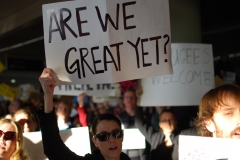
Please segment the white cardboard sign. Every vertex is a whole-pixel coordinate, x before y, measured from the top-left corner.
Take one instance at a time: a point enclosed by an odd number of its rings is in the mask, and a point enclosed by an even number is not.
[[[214,76],[213,59],[212,46],[207,44],[172,44],[172,62],[173,66],[174,74],[170,75],[161,76],[142,79],[143,93],[141,97],[140,104],[142,106],[175,106],[194,105],[198,105],[203,95],[208,91],[214,87]]]
[[[240,155],[239,150],[240,144],[240,140],[236,139],[218,138],[207,137],[191,136],[179,136],[179,160],[230,160],[239,160]]]
[[[60,131],[60,135],[62,139],[68,148],[72,151],[81,156],[83,156],[88,153],[91,153],[89,134],[89,132],[88,127],[80,127],[78,128],[74,128],[66,130],[62,130]],[[31,160],[43,160],[47,159],[47,158],[44,153],[43,149],[42,138],[41,132],[32,132],[28,133],[24,133],[25,148],[29,155]],[[138,129],[124,129],[124,137],[122,149],[144,149],[145,147],[145,138],[140,132]]]
[[[77,127],[79,128],[74,128],[66,130],[62,130],[60,131],[60,135],[63,141],[70,150],[81,156],[83,156],[88,153],[91,153],[90,140],[89,135],[89,131],[88,127]],[[42,138],[41,132],[32,132],[28,133],[24,133],[25,149],[28,153],[30,157],[30,159],[35,160],[43,160],[47,159],[47,158],[44,153],[43,149]]]
[[[43,13],[45,53],[47,67],[53,69],[56,73],[56,85],[73,84],[88,84],[113,83],[127,80],[160,75],[172,74],[171,54],[171,50],[170,46],[171,42],[169,12],[169,7],[168,0],[153,0],[149,1],[143,0],[132,1],[128,0],[80,0],[76,1],[71,1],[48,4],[43,5],[42,9]]]

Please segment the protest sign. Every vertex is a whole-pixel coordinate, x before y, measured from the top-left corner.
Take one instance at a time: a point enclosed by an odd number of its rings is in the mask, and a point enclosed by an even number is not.
[[[71,1],[48,4],[43,5],[42,9],[43,13],[44,32],[45,54],[47,67],[53,69],[56,73],[56,85],[71,84],[88,84],[113,83],[127,80],[160,75],[172,74],[171,54],[171,50],[170,46],[171,42],[169,12],[169,7],[168,0],[153,0],[149,1],[143,0],[134,1],[120,0],[80,0],[76,1]]]
[[[18,89],[16,88],[14,88],[4,83],[1,83],[0,86],[0,95],[7,97],[9,100],[13,100],[18,92]]]
[[[143,93],[141,97],[140,104],[142,106],[174,106],[195,105],[199,105],[200,100],[205,93],[214,87],[214,78],[213,59],[212,46],[205,44],[172,44],[172,62],[173,66],[174,74],[143,79],[142,80]]]
[[[66,130],[62,130],[60,131],[60,135],[63,141],[70,150],[74,152],[78,155],[83,156],[88,153],[91,153],[90,140],[89,135],[89,131],[88,127],[80,127],[78,128],[74,128]],[[29,155],[31,160],[42,160],[47,159],[47,158],[44,153],[43,149],[42,138],[41,132],[31,132],[27,133],[24,133],[25,148]]]
[[[89,132],[88,127],[81,127],[77,128],[74,128],[66,130],[62,130],[60,131],[60,135],[63,141],[70,150],[74,152],[78,155],[83,156],[88,153],[91,153],[89,134]],[[31,160],[43,160],[47,159],[47,158],[44,153],[43,149],[42,138],[41,132],[31,132],[27,133],[24,133],[25,148],[29,155]],[[122,149],[141,149],[145,148],[145,139],[138,129],[124,129],[124,136],[123,145]]]
[[[121,95],[120,86],[120,84],[118,83],[116,83],[114,84],[115,92],[114,96],[103,96],[103,94],[102,94],[99,96],[93,96],[93,102],[96,103],[102,103],[106,101],[109,102],[118,102]]]
[[[239,150],[240,144],[238,139],[220,138],[205,137],[193,136],[186,136],[180,135],[179,138],[179,152],[178,150],[179,156],[179,160],[230,160],[239,160],[240,154],[239,155]]]
[[[90,96],[97,95],[110,96],[114,96],[115,94],[115,84],[78,84],[74,85],[68,85],[56,86],[54,90],[54,95],[63,95],[76,96],[80,94],[81,93],[85,93]]]

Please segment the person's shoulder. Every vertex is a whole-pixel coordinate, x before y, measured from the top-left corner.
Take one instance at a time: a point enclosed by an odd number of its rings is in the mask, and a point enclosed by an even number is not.
[[[120,160],[130,160],[129,156],[126,154],[122,152],[121,152],[120,156]]]
[[[180,135],[187,135],[198,136],[198,133],[196,128],[195,127],[191,127],[191,128],[183,130],[180,132]]]

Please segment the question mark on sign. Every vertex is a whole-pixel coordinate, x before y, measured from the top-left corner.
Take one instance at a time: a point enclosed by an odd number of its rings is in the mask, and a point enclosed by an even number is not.
[[[167,52],[166,47],[170,40],[170,37],[166,34],[165,33],[164,38],[167,38],[167,40],[164,45],[164,53],[167,54]],[[167,58],[166,60],[165,58],[165,62],[168,62]]]

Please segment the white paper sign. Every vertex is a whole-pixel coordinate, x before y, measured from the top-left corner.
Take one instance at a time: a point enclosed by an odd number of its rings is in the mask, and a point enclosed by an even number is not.
[[[204,94],[211,89],[214,88],[214,76],[213,59],[212,46],[205,44],[172,44],[172,62],[173,66],[174,74],[170,75],[142,79],[143,95],[141,96],[140,105],[143,106],[174,106],[195,105],[199,105],[201,99]]]
[[[145,138],[139,130],[139,129],[134,128],[132,129],[124,129],[124,137],[122,149],[124,150],[131,149],[144,149],[145,147]]]
[[[171,54],[171,50],[170,46],[171,42],[169,12],[169,7],[168,0],[153,0],[149,1],[143,0],[132,1],[126,0],[79,0],[77,1],[70,1],[43,5],[42,9],[43,11],[44,36],[46,63],[48,68],[52,68],[57,73],[57,85],[70,84],[86,84],[113,83],[121,81],[146,77],[172,74]]]
[[[63,95],[76,96],[80,94],[81,93],[85,93],[90,96],[98,95],[113,96],[115,95],[116,90],[115,86],[119,88],[118,85],[112,84],[91,84],[93,85],[87,84],[80,84],[76,85],[68,85],[56,86],[54,90],[54,95]]]
[[[88,153],[91,153],[89,134],[89,132],[88,127],[80,127],[78,128],[74,128],[67,130],[60,131],[60,135],[62,139],[68,148],[72,151],[81,156],[83,156]],[[25,148],[29,155],[31,160],[43,160],[47,159],[44,153],[43,148],[41,132],[32,132],[28,133],[24,133]],[[140,132],[138,129],[124,129],[124,136],[123,145],[122,149],[144,149],[145,147],[145,138]]]
[[[83,156],[88,153],[91,153],[90,142],[89,135],[89,131],[88,127],[81,127],[77,128],[74,128],[66,130],[62,130],[60,131],[60,135],[63,141],[70,150],[81,156]],[[31,132],[29,133],[24,133],[25,148],[29,155],[31,160],[43,160],[47,159],[45,155],[43,150],[42,137],[41,132]]]
[[[202,137],[190,136],[179,136],[179,160],[239,160],[240,156],[239,150],[240,144],[240,140],[223,138]]]

